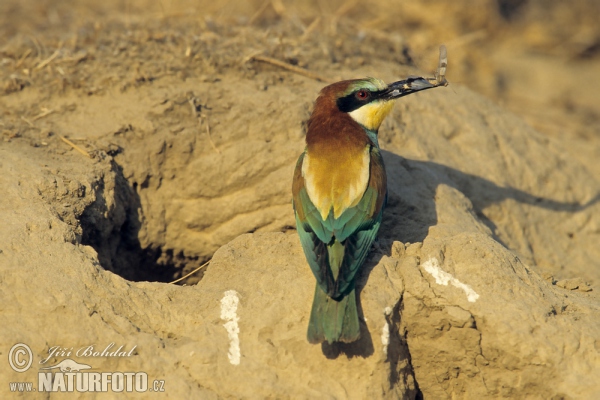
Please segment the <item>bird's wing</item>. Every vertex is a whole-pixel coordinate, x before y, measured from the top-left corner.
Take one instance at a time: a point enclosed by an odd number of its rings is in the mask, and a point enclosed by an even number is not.
[[[297,229],[306,258],[313,273],[320,287],[327,292],[328,282],[332,282],[332,275],[328,260],[328,252],[327,245],[332,241],[333,235],[333,230],[328,228],[317,209],[308,196],[305,186],[305,182],[302,173],[302,164],[304,157],[304,152],[299,158],[296,167],[293,180],[292,190]]]
[[[347,219],[340,232],[335,233],[336,238],[344,244],[345,249],[332,297],[335,298],[343,295],[354,287],[353,283],[359,269],[363,264],[376,237],[381,224],[384,206],[387,199],[387,180],[381,155],[377,147],[372,147],[371,151],[370,174],[369,183],[363,197],[357,206],[344,212],[338,220]],[[346,213],[352,217],[346,217]]]
[[[380,226],[384,204],[387,195],[385,171],[380,153],[376,147],[372,147],[371,154],[369,183],[363,197],[357,205],[344,211],[341,216],[335,220],[331,213],[326,220],[322,219],[320,214],[310,199],[306,191],[302,174],[302,163],[304,155],[301,155],[296,166],[293,184],[293,200],[299,236],[309,265],[320,287],[334,299],[343,296],[350,287],[359,268],[363,263],[376,236]],[[335,267],[338,279],[334,279],[330,262],[335,260],[331,260],[329,254],[335,240],[344,246],[344,253],[342,258]]]
[[[366,259],[372,244],[376,237],[380,227],[382,219],[383,210],[381,210],[375,218],[369,221],[369,225],[364,227],[365,229],[359,230],[348,237],[344,243],[344,256],[340,267],[338,276],[333,290],[330,294],[332,298],[337,298],[343,296],[347,292],[354,288],[353,284],[358,271]]]

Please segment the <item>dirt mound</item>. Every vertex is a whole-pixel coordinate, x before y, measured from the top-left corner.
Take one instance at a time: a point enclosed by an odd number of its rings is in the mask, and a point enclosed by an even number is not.
[[[6,355],[15,343],[25,343],[33,350],[33,370],[18,374],[5,363],[1,391],[8,391],[8,382],[37,381],[38,368],[57,364],[68,355],[47,356],[53,345],[75,350],[92,344],[104,348],[111,343],[135,350],[127,357],[74,357],[100,371],[145,371],[150,379],[165,380],[169,397],[230,397],[441,398],[468,397],[595,398],[600,392],[592,372],[600,367],[600,301],[596,290],[600,280],[600,191],[597,125],[598,111],[588,98],[595,90],[593,81],[579,94],[565,71],[577,70],[584,78],[596,64],[594,21],[549,33],[529,22],[543,14],[550,20],[560,18],[559,5],[544,10],[534,2],[489,2],[498,13],[472,9],[460,17],[461,2],[439,8],[402,4],[402,30],[394,30],[390,16],[399,9],[374,2],[382,14],[339,5],[331,13],[275,1],[236,10],[247,15],[239,20],[209,7],[215,18],[197,19],[196,5],[183,1],[160,10],[128,8],[110,1],[92,6],[37,5],[25,19],[25,3],[7,2],[0,5],[0,35],[8,39],[0,49],[0,186],[4,191],[0,199],[0,302],[0,353]],[[402,98],[379,132],[389,180],[389,202],[378,241],[360,277],[362,340],[351,345],[311,346],[304,340],[314,284],[295,232],[290,190],[293,166],[304,145],[304,124],[322,82],[252,59],[252,55],[266,55],[315,72],[325,81],[373,75],[389,81],[419,72],[417,65],[435,65],[435,46],[444,29],[455,38],[448,42],[450,86]],[[165,284],[213,258],[209,266],[182,286]],[[480,90],[519,112],[531,124],[464,86]],[[558,83],[554,92],[536,77],[539,70]],[[579,46],[551,47],[565,37]],[[540,99],[522,98],[523,87]],[[546,69],[543,59],[561,60]],[[519,48],[518,62],[507,55]],[[533,72],[521,63],[537,63]]]

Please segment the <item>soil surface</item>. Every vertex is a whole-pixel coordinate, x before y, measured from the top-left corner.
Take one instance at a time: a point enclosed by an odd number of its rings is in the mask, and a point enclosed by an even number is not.
[[[14,343],[25,342],[33,349],[35,364],[47,357],[50,346],[80,347],[91,343],[139,346],[134,358],[78,360],[105,370],[142,370],[169,383],[168,396],[312,398],[592,398],[600,395],[600,384],[592,376],[600,367],[600,114],[599,91],[600,49],[599,2],[521,1],[471,1],[367,2],[199,2],[7,0],[0,3],[0,190],[0,322],[8,328],[0,336],[0,353],[5,358]],[[330,81],[375,75],[389,82],[412,75],[433,76],[440,43],[448,46],[448,86],[402,98],[379,132],[391,190],[382,231],[361,278],[363,339],[349,346],[310,346],[304,338],[314,283],[297,240],[290,193],[292,170],[304,146],[304,125],[318,91]],[[233,366],[229,339],[219,312],[219,302],[230,289],[239,295],[241,363]],[[17,374],[4,364],[0,394],[14,381],[37,380],[35,373]],[[212,259],[208,266],[184,280],[185,287],[169,284]],[[286,69],[260,57],[286,62]]]

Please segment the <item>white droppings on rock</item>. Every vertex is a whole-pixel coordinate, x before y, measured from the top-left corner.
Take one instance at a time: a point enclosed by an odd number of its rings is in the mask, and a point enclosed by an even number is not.
[[[386,357],[387,355],[388,348],[389,342],[389,335],[390,337],[389,326],[389,325],[387,321],[386,319],[384,325],[382,329],[381,340],[383,347],[383,352]]]
[[[422,264],[425,271],[432,275],[434,277],[437,284],[447,286],[449,283],[458,288],[464,291],[466,295],[469,302],[475,302],[479,298],[479,294],[478,294],[468,285],[461,282],[450,274],[444,271],[440,268],[438,260],[435,258],[429,258],[426,262]]]
[[[383,327],[382,329],[381,340],[383,347],[383,353],[387,356],[389,341],[390,332],[389,325],[387,318],[385,318],[385,322]],[[389,306],[385,307],[384,312],[383,312],[385,317],[389,317],[392,313],[393,311],[392,307]]]
[[[239,331],[237,309],[239,302],[238,293],[234,290],[229,290],[224,293],[224,295],[221,301],[221,319],[228,321],[223,325],[228,333],[230,344],[228,355],[229,360],[232,365],[239,365],[241,353],[240,354]]]

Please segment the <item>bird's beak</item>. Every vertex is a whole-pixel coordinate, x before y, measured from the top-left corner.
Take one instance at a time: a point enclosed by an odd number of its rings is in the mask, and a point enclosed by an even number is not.
[[[383,90],[381,97],[386,100],[390,100],[395,99],[423,90],[434,88],[438,86],[437,82],[432,83],[431,81],[421,77],[413,77],[403,80],[389,84],[387,88]]]

